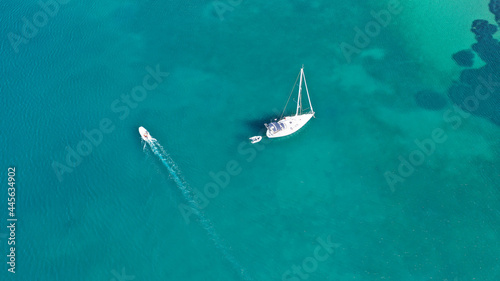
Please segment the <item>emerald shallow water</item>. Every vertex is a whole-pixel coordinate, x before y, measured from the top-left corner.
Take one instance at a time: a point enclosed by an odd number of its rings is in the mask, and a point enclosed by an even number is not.
[[[212,175],[227,171],[227,163],[237,163],[238,171],[216,195],[205,199],[201,212],[208,219],[228,251],[254,280],[306,280],[338,280],[499,280],[500,271],[498,264],[500,208],[499,127],[481,117],[462,118],[459,127],[445,120],[444,114],[453,107],[445,93],[460,71],[446,50],[458,51],[468,47],[474,38],[467,19],[466,29],[449,28],[461,38],[470,38],[470,43],[458,46],[438,44],[444,35],[416,28],[425,19],[412,1],[400,1],[403,9],[349,64],[338,45],[343,42],[354,44],[355,27],[362,28],[373,19],[369,12],[387,8],[387,1],[372,1],[372,5],[339,1],[295,1],[243,1],[219,17],[213,2],[105,1],[69,2],[26,44],[20,45],[18,54],[13,51],[6,34],[22,30],[22,16],[30,19],[40,8],[36,3],[7,1],[1,12],[4,38],[1,44],[2,68],[1,152],[3,170],[16,165],[18,227],[16,231],[17,274],[8,273],[6,266],[0,273],[1,280],[243,280],[241,274],[221,252],[194,214],[188,224],[178,207],[187,202],[169,172],[151,151],[144,150],[136,129],[143,125],[164,147],[193,192],[202,192],[207,184],[217,182]],[[250,145],[247,138],[256,134],[283,106],[303,63],[316,116],[300,133],[285,139]],[[66,165],[67,146],[75,150],[86,135],[81,131],[96,129],[104,118],[111,120],[113,128],[81,163],[59,178],[53,170],[54,161]],[[405,180],[390,187],[384,174],[397,171],[401,161],[419,148],[415,141],[429,139],[438,127],[448,136]],[[121,100],[148,75],[147,66],[169,73],[144,99],[131,107]],[[447,106],[438,110],[427,110],[416,105],[414,94],[429,89],[447,98]],[[456,3],[457,14],[472,10],[479,15],[488,15],[464,0]],[[324,260],[317,259],[318,246],[328,240],[335,244]],[[0,196],[2,223],[6,223],[7,196]],[[0,235],[4,266],[7,260],[7,240]],[[112,107],[116,101],[130,110],[126,116]],[[439,61],[429,46],[441,45]],[[448,15],[438,26],[449,25],[454,16]],[[0,181],[6,187],[6,175]]]

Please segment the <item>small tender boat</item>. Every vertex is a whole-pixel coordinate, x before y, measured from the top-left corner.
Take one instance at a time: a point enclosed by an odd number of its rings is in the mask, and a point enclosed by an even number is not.
[[[262,136],[254,136],[250,138],[248,139],[250,139],[252,144],[260,142],[262,140]]]
[[[305,76],[304,71],[303,65],[299,74],[300,78],[298,95],[296,113],[295,115],[283,117],[287,106],[296,84],[299,77],[297,79],[280,118],[280,119],[265,125],[267,129],[266,135],[270,138],[275,138],[287,136],[293,134],[301,128],[313,117],[315,113],[313,110],[308,90]],[[302,83],[304,83],[309,103],[309,108],[303,109],[302,106]]]
[[[141,137],[143,140],[148,142],[151,141],[155,140],[156,139],[152,138],[148,131],[143,127],[141,127],[143,126],[139,127],[139,132],[141,136]]]

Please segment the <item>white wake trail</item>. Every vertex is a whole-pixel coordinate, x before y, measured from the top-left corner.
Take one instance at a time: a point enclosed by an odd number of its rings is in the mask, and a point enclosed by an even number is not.
[[[181,191],[184,198],[187,201],[193,212],[197,217],[200,223],[207,233],[215,245],[217,249],[221,252],[224,257],[242,277],[245,281],[252,281],[252,278],[247,273],[247,271],[230,252],[223,242],[210,221],[205,216],[201,211],[201,209],[191,193],[189,186],[182,176],[180,171],[175,163],[169,155],[156,139],[151,138],[145,142],[150,146],[153,153],[158,156],[158,157],[169,172],[173,180]]]

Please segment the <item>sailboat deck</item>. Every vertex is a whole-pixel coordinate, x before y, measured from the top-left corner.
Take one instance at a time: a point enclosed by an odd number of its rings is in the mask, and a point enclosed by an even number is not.
[[[267,129],[268,129],[266,133],[267,137],[272,138],[281,137],[289,135],[294,133],[304,126],[313,116],[313,113],[304,114],[293,116],[289,116],[282,119],[277,122],[273,122],[266,125]]]
[[[283,111],[283,115],[285,111],[298,79],[300,81],[299,84],[296,113],[294,116],[288,116],[276,122],[273,122],[269,124],[265,124],[267,129],[266,135],[270,138],[274,138],[281,137],[293,134],[305,125],[314,115],[314,111],[312,107],[306,80],[304,73],[304,67],[302,67],[292,90],[292,91]],[[301,95],[303,82],[307,93],[307,98],[309,103],[310,113],[303,113],[302,101],[302,97]]]

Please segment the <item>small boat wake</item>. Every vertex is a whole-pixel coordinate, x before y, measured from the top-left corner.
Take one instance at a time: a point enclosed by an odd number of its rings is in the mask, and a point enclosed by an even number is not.
[[[148,131],[144,127],[140,127],[139,130],[141,137],[144,142],[144,146],[143,150],[145,150],[147,145],[149,145],[152,151],[160,160],[167,169],[172,179],[180,190],[185,200],[186,200],[202,226],[208,234],[218,250],[221,252],[224,257],[242,277],[246,281],[254,280],[246,273],[247,271],[230,252],[224,244],[222,240],[215,230],[210,220],[206,218],[191,192],[189,186],[182,176],[180,171],[175,163],[169,155],[156,139],[152,138]]]

